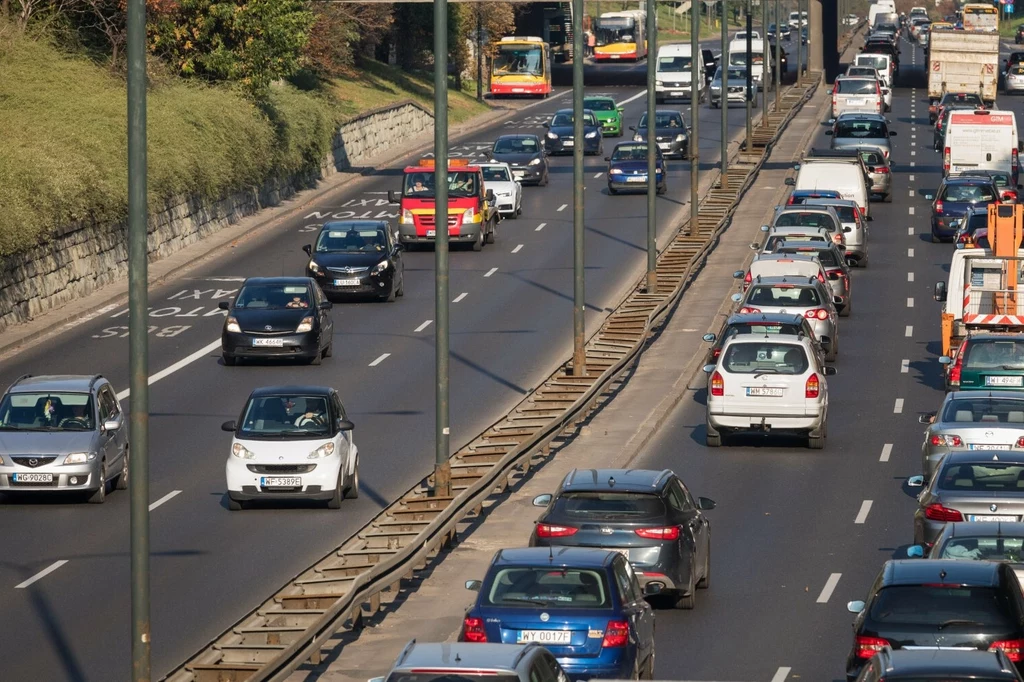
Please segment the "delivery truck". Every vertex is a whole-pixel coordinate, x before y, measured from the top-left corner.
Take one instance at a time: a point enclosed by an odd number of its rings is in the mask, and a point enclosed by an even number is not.
[[[991,104],[996,100],[999,68],[999,34],[985,31],[932,31],[930,42],[928,73],[928,95],[932,104],[936,104],[945,92],[959,92],[979,94],[985,102]]]

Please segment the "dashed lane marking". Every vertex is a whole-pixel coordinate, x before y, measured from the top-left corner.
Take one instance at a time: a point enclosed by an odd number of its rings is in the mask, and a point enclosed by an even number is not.
[[[371,362],[368,366],[370,367],[374,367],[379,365],[392,354],[388,353],[383,353],[378,357]]]
[[[905,329],[905,337],[912,337],[913,335],[913,326],[911,325],[907,325]]]
[[[785,682],[791,671],[791,667],[779,667],[770,682]]]
[[[512,249],[511,253],[517,253],[522,249],[524,245],[520,244],[518,245]]]
[[[457,303],[460,302],[468,296],[468,292],[463,292],[458,295],[454,300],[453,298],[453,303]]]
[[[545,226],[546,226],[546,222],[541,222],[535,229],[535,231],[542,231]]]
[[[867,518],[873,503],[873,500],[864,500],[855,518],[854,524],[864,524]]]
[[[903,411],[904,403],[904,399],[898,397],[895,401],[893,412],[895,414],[901,414]]]
[[[907,300],[907,307],[909,308],[913,308],[914,306],[914,301],[913,297],[908,297]]]
[[[494,273],[498,271],[498,267],[493,267],[485,274],[484,275],[485,279],[487,277],[491,277]]]
[[[889,462],[893,446],[890,442],[883,445],[879,461],[882,462]]]
[[[159,499],[150,504],[148,509],[151,512],[162,505],[169,501],[178,495],[183,491],[179,490],[174,490]]]
[[[25,589],[46,576],[68,563],[68,560],[57,560],[49,566],[33,576],[19,584],[15,586],[15,589]]]
[[[212,351],[221,349],[222,343],[220,338],[197,351],[159,372],[150,376],[147,384],[151,386],[157,382],[192,363],[210,354]],[[122,401],[130,396],[130,389],[125,389],[117,394],[117,400]]]
[[[907,255],[909,259],[914,257],[915,251],[913,247],[909,247],[907,251]]]
[[[419,325],[414,331],[415,334],[424,330],[432,324],[433,320],[427,320]]]
[[[561,212],[565,210],[568,206],[568,204],[563,204],[556,210],[559,212]]]
[[[901,373],[909,373],[909,359],[901,359],[901,365],[900,369]]]
[[[913,272],[908,272],[907,275],[907,281],[910,282],[914,282],[915,280],[915,273]]]
[[[816,601],[819,604],[824,604],[828,602],[834,591],[841,577],[842,573],[831,573]]]

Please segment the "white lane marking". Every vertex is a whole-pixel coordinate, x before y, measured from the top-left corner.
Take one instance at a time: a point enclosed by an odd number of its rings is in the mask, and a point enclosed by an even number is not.
[[[907,275],[907,281],[910,282],[914,282],[915,280],[915,273],[913,272],[908,272]]]
[[[564,96],[572,93],[572,90],[570,89],[557,94],[553,94],[544,100],[542,100],[524,106],[520,108],[520,111],[530,109],[538,106],[544,103]]]
[[[771,682],[784,682],[787,678],[791,671],[791,667],[779,667],[772,679]]]
[[[565,210],[568,206],[568,204],[563,204],[556,210],[559,212],[561,212]]]
[[[864,524],[872,506],[873,502],[872,500],[864,500],[856,517],[854,523],[857,524]]]
[[[498,271],[498,267],[492,267],[485,275],[484,273],[484,277],[491,277],[494,273]]]
[[[914,307],[914,301],[913,297],[908,297],[907,300],[907,307],[910,308]]]
[[[816,601],[818,604],[824,604],[828,602],[838,583],[841,577],[842,573],[831,573]]]
[[[916,193],[912,190],[908,190],[910,191],[908,193],[910,197],[913,197],[915,194]]]
[[[214,350],[222,348],[222,343],[219,339],[155,374],[151,375],[148,380],[148,385],[152,386],[153,384],[196,361],[206,356]],[[130,396],[130,389],[125,389],[117,394],[118,401],[122,401]]]
[[[909,215],[914,215],[915,213],[915,208],[913,207],[908,207]]]
[[[414,334],[422,331],[432,324],[432,320],[426,320],[414,330]]]
[[[915,251],[913,247],[909,247],[908,250],[907,254],[909,258],[915,257],[914,256]]]
[[[468,292],[461,292],[454,300],[453,298],[453,303],[457,303],[460,302],[468,296]]]
[[[511,253],[513,253],[513,254],[518,252],[522,249],[524,245],[520,244],[518,245],[512,249]]]
[[[149,505],[149,511],[151,512],[165,503],[169,501],[178,495],[183,491],[180,490],[174,490],[155,501]]]
[[[604,172],[598,172],[594,177],[594,179],[599,179],[602,177],[603,173]]]
[[[68,560],[58,560],[49,566],[25,581],[15,586],[15,589],[24,589],[53,572],[55,571],[68,562]]]
[[[912,337],[913,333],[913,326],[911,325],[907,325],[905,331],[905,337]]]
[[[895,400],[893,414],[901,414],[903,410],[904,403],[904,399],[900,398]]]
[[[916,156],[916,150],[911,150],[911,156]]]
[[[900,369],[901,373],[909,373],[909,359],[901,359],[901,365]]]
[[[912,227],[907,227],[908,231],[907,234],[911,236],[914,234],[914,228]]]
[[[380,364],[392,354],[389,353],[384,353],[367,365],[370,367],[374,367]]]
[[[916,166],[916,162],[912,161],[911,160],[910,165],[911,167],[915,167]]]
[[[631,97],[621,101],[618,103],[620,107],[621,106],[628,103],[640,98],[641,97],[646,96],[647,92],[646,90],[642,90],[642,91]]]
[[[539,224],[537,228],[535,228],[535,231],[541,231],[546,226],[546,222],[543,222]]]
[[[914,182],[915,181],[915,177],[912,173],[910,176],[909,174],[909,180],[910,182]]]
[[[916,134],[912,134],[911,137],[912,139],[916,139]]]
[[[879,462],[888,462],[890,458],[893,446],[891,443],[884,444],[882,449],[880,458]]]

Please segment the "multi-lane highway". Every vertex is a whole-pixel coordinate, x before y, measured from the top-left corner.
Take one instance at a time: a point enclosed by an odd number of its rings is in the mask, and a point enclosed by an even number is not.
[[[329,551],[427,473],[433,459],[433,253],[406,252],[406,295],[393,304],[357,303],[335,305],[334,355],[318,367],[283,365],[225,367],[220,360],[221,302],[229,299],[246,276],[301,274],[306,258],[300,249],[326,220],[362,217],[395,219],[397,207],[388,205],[386,191],[398,188],[400,164],[329,193],[293,219],[150,292],[151,444],[153,673],[164,674],[263,600],[286,580]],[[4,522],[0,534],[1,680],[116,681],[130,676],[128,494],[115,491],[101,507],[60,500],[0,500]],[[462,444],[495,420],[571,353],[572,158],[555,158],[548,188],[526,188],[521,218],[502,222],[496,243],[477,253],[456,250],[451,257],[452,444]],[[360,449],[361,495],[336,512],[301,504],[229,513],[224,493],[224,463],[231,437],[218,429],[223,420],[234,419],[252,388],[285,382],[336,386],[356,427],[355,438]],[[592,330],[642,271],[645,255],[645,196],[608,196],[602,159],[589,157],[586,163],[586,246],[588,323]],[[63,333],[0,363],[0,383],[5,386],[22,374],[103,373],[123,395],[127,385],[127,311],[121,308],[100,311]],[[564,91],[502,123],[452,142],[452,154],[479,155],[502,132],[537,131],[554,110],[571,104]],[[689,180],[686,162],[670,162],[669,192],[657,200],[662,234],[687,208]],[[701,163],[709,169],[718,162],[720,112],[704,107],[701,113]],[[587,93],[608,92],[625,103],[626,124],[634,126],[645,106],[641,88],[591,86]],[[738,107],[729,113],[733,134],[742,128],[744,111]]]

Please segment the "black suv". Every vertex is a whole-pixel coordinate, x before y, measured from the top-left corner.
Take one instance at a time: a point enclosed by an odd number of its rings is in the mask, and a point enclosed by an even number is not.
[[[846,664],[847,680],[854,680],[868,660],[887,647],[898,649],[909,647],[964,647],[981,650],[1000,649],[1020,668],[1024,646],[1024,599],[1019,582],[1011,566],[1005,563],[977,561],[919,560],[887,561],[870,589],[867,600],[850,602],[847,609],[856,614],[853,625],[854,642]]]
[[[696,589],[708,587],[710,578],[710,523],[702,512],[715,508],[715,501],[702,497],[694,499],[681,480],[671,470],[575,469],[568,473],[554,494],[541,495],[532,500],[535,506],[547,508],[537,521],[530,539],[530,546],[557,546],[596,547],[618,551],[631,562],[641,583],[658,583],[665,594],[674,594],[676,608],[693,609]]]
[[[946,682],[976,682],[980,680],[1015,682],[1023,679],[1005,653],[999,648],[988,651],[958,651],[928,650],[916,651],[896,650],[886,647],[873,657],[862,669],[858,682],[875,682],[903,680],[918,682],[929,679],[940,679]]]

